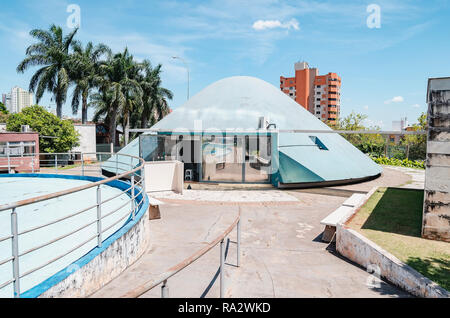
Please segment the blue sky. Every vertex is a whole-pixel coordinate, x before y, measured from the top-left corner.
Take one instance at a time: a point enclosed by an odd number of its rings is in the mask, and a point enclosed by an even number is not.
[[[175,96],[169,105],[174,109],[186,102],[186,73],[183,63],[170,57],[178,55],[188,62],[190,70],[190,92],[191,96],[215,81],[228,76],[245,75],[258,77],[278,87],[280,75],[294,76],[293,64],[299,60],[306,60],[311,66],[318,67],[320,73],[335,72],[342,76],[341,117],[353,111],[369,115],[368,125],[379,125],[384,129],[391,129],[391,122],[405,116],[414,123],[421,112],[426,112],[425,96],[428,77],[450,76],[450,3],[446,1],[283,1],[265,0],[253,1],[231,0],[193,1],[144,1],[132,0],[110,1],[3,0],[0,12],[0,93],[6,93],[16,84],[27,89],[33,70],[19,75],[14,69],[24,57],[26,47],[34,41],[28,34],[32,28],[48,28],[51,23],[61,25],[67,33],[68,4],[77,4],[81,9],[81,27],[77,38],[82,41],[104,42],[117,52],[126,46],[137,59],[149,58],[154,64],[163,63],[163,85],[173,91]],[[372,3],[379,5],[381,12],[381,28],[368,28],[366,21],[368,17],[367,6]],[[46,94],[39,104],[47,106],[51,104],[50,95]],[[71,115],[70,106],[67,102],[63,109],[63,115]]]

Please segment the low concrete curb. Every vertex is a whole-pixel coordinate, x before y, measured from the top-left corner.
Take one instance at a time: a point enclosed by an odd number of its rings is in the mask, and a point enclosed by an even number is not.
[[[358,206],[354,208],[353,213],[341,220],[337,226],[336,233],[336,248],[339,253],[354,262],[366,268],[370,267],[375,268],[377,273],[395,285],[418,297],[435,298],[450,298],[450,293],[415,270],[359,233],[347,227],[346,223],[370,197],[378,188],[374,188],[363,198]]]

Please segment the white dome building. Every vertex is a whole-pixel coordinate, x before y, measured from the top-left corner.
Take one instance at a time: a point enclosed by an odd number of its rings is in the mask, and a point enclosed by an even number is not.
[[[206,182],[269,182],[278,187],[302,187],[338,184],[361,181],[379,176],[382,171],[381,167],[322,122],[274,86],[257,78],[245,76],[224,78],[208,86],[164,118],[151,128],[153,132],[145,133],[126,147],[120,152],[139,155],[147,160],[161,160],[176,159],[184,161],[188,175],[192,175],[194,180]],[[289,130],[300,130],[301,132],[289,132]]]

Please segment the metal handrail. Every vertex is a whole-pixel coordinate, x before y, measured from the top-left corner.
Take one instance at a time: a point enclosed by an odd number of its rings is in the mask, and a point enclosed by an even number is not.
[[[138,159],[141,164],[137,167],[131,170],[116,176],[112,177],[85,185],[73,188],[67,190],[63,190],[55,193],[44,195],[32,198],[14,202],[2,205],[0,205],[0,212],[6,210],[26,205],[43,201],[77,192],[94,187],[116,180],[121,179],[125,177],[138,171],[142,170],[145,161],[141,158],[134,156],[122,154],[115,154],[116,156],[119,155],[126,156],[130,158]],[[83,153],[86,154],[106,154],[110,155],[110,153]]]
[[[220,235],[211,242],[206,245],[206,246],[174,266],[170,268],[165,272],[161,274],[156,278],[148,281],[121,296],[121,298],[136,298],[141,296],[158,285],[163,284],[161,292],[162,297],[164,298],[168,297],[168,291],[167,280],[191,264],[204,255],[219,243],[221,244],[220,247],[220,297],[223,298],[224,294],[224,276],[223,272],[225,259],[224,252],[224,238],[233,230],[236,225],[237,229],[237,267],[240,267],[240,226],[241,208],[239,207],[238,215],[231,225]]]
[[[12,256],[0,261],[0,266],[11,261],[13,266],[13,277],[6,282],[0,282],[0,289],[14,283],[14,297],[20,297],[20,279],[56,261],[69,254],[91,241],[97,237],[97,246],[101,248],[102,242],[102,234],[121,222],[130,217],[134,220],[136,212],[146,200],[145,191],[145,173],[143,173],[145,161],[141,158],[126,154],[114,154],[116,157],[116,169],[118,165],[119,156],[124,156],[130,158],[130,162],[121,163],[129,166],[129,170],[124,169],[126,172],[95,182],[85,185],[57,192],[6,204],[0,205],[0,212],[8,210],[11,210],[11,234],[0,238],[0,241],[11,239],[12,243]],[[88,207],[52,221],[23,230],[19,232],[17,225],[18,214],[15,209],[25,206],[82,191],[93,187],[97,187],[97,203]],[[23,273],[19,273],[19,258],[43,248],[63,239],[91,226],[97,222],[97,233],[58,256],[39,265]],[[41,242],[37,245],[19,253],[18,247],[19,243],[19,236],[62,221],[92,210],[97,208],[97,217],[93,220],[46,242]],[[122,179],[128,177],[130,180],[130,186],[122,190],[119,195],[115,195],[102,201],[101,194],[101,185],[117,180]],[[124,195],[130,196],[130,199],[125,201],[120,207],[106,213],[101,212],[103,204]],[[132,203],[129,211],[107,227],[102,227],[102,220],[120,210],[125,206]],[[79,153],[81,156],[81,160],[75,160],[71,159],[72,162],[81,161],[82,169],[81,176],[88,170],[84,169],[85,161],[83,156],[95,154],[96,160],[97,156],[108,155],[111,159],[112,153]],[[64,153],[50,154],[38,153],[40,154],[33,154],[34,157],[43,155],[56,155]],[[55,163],[57,168],[57,157],[55,156]],[[73,153],[66,153],[63,155],[73,155]],[[101,159],[93,161],[101,163]],[[139,177],[135,182],[135,176]],[[102,163],[99,168],[103,168]],[[142,197],[138,203],[140,195]]]

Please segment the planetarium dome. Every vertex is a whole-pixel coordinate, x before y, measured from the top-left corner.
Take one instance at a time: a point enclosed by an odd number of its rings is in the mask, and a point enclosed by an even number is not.
[[[220,80],[208,86],[153,126],[152,129],[160,134],[169,133],[173,134],[177,131],[187,131],[221,135],[216,132],[248,132],[266,130],[271,134],[271,144],[276,148],[271,153],[271,158],[265,158],[277,167],[270,174],[268,181],[278,187],[301,187],[340,184],[361,181],[377,177],[381,174],[382,168],[337,133],[332,133],[332,129],[270,83],[257,78],[246,76],[235,76]],[[137,151],[139,141],[137,138],[121,151],[125,153]],[[237,144],[236,139],[230,143],[230,153]],[[250,151],[243,149],[244,156],[251,156]],[[227,145],[227,141],[221,140],[214,143]],[[199,181],[211,181],[203,179],[200,171]],[[197,165],[194,169],[206,170]],[[259,150],[251,152],[258,155]],[[298,132],[288,132],[294,129]],[[242,181],[247,181],[243,176]]]

